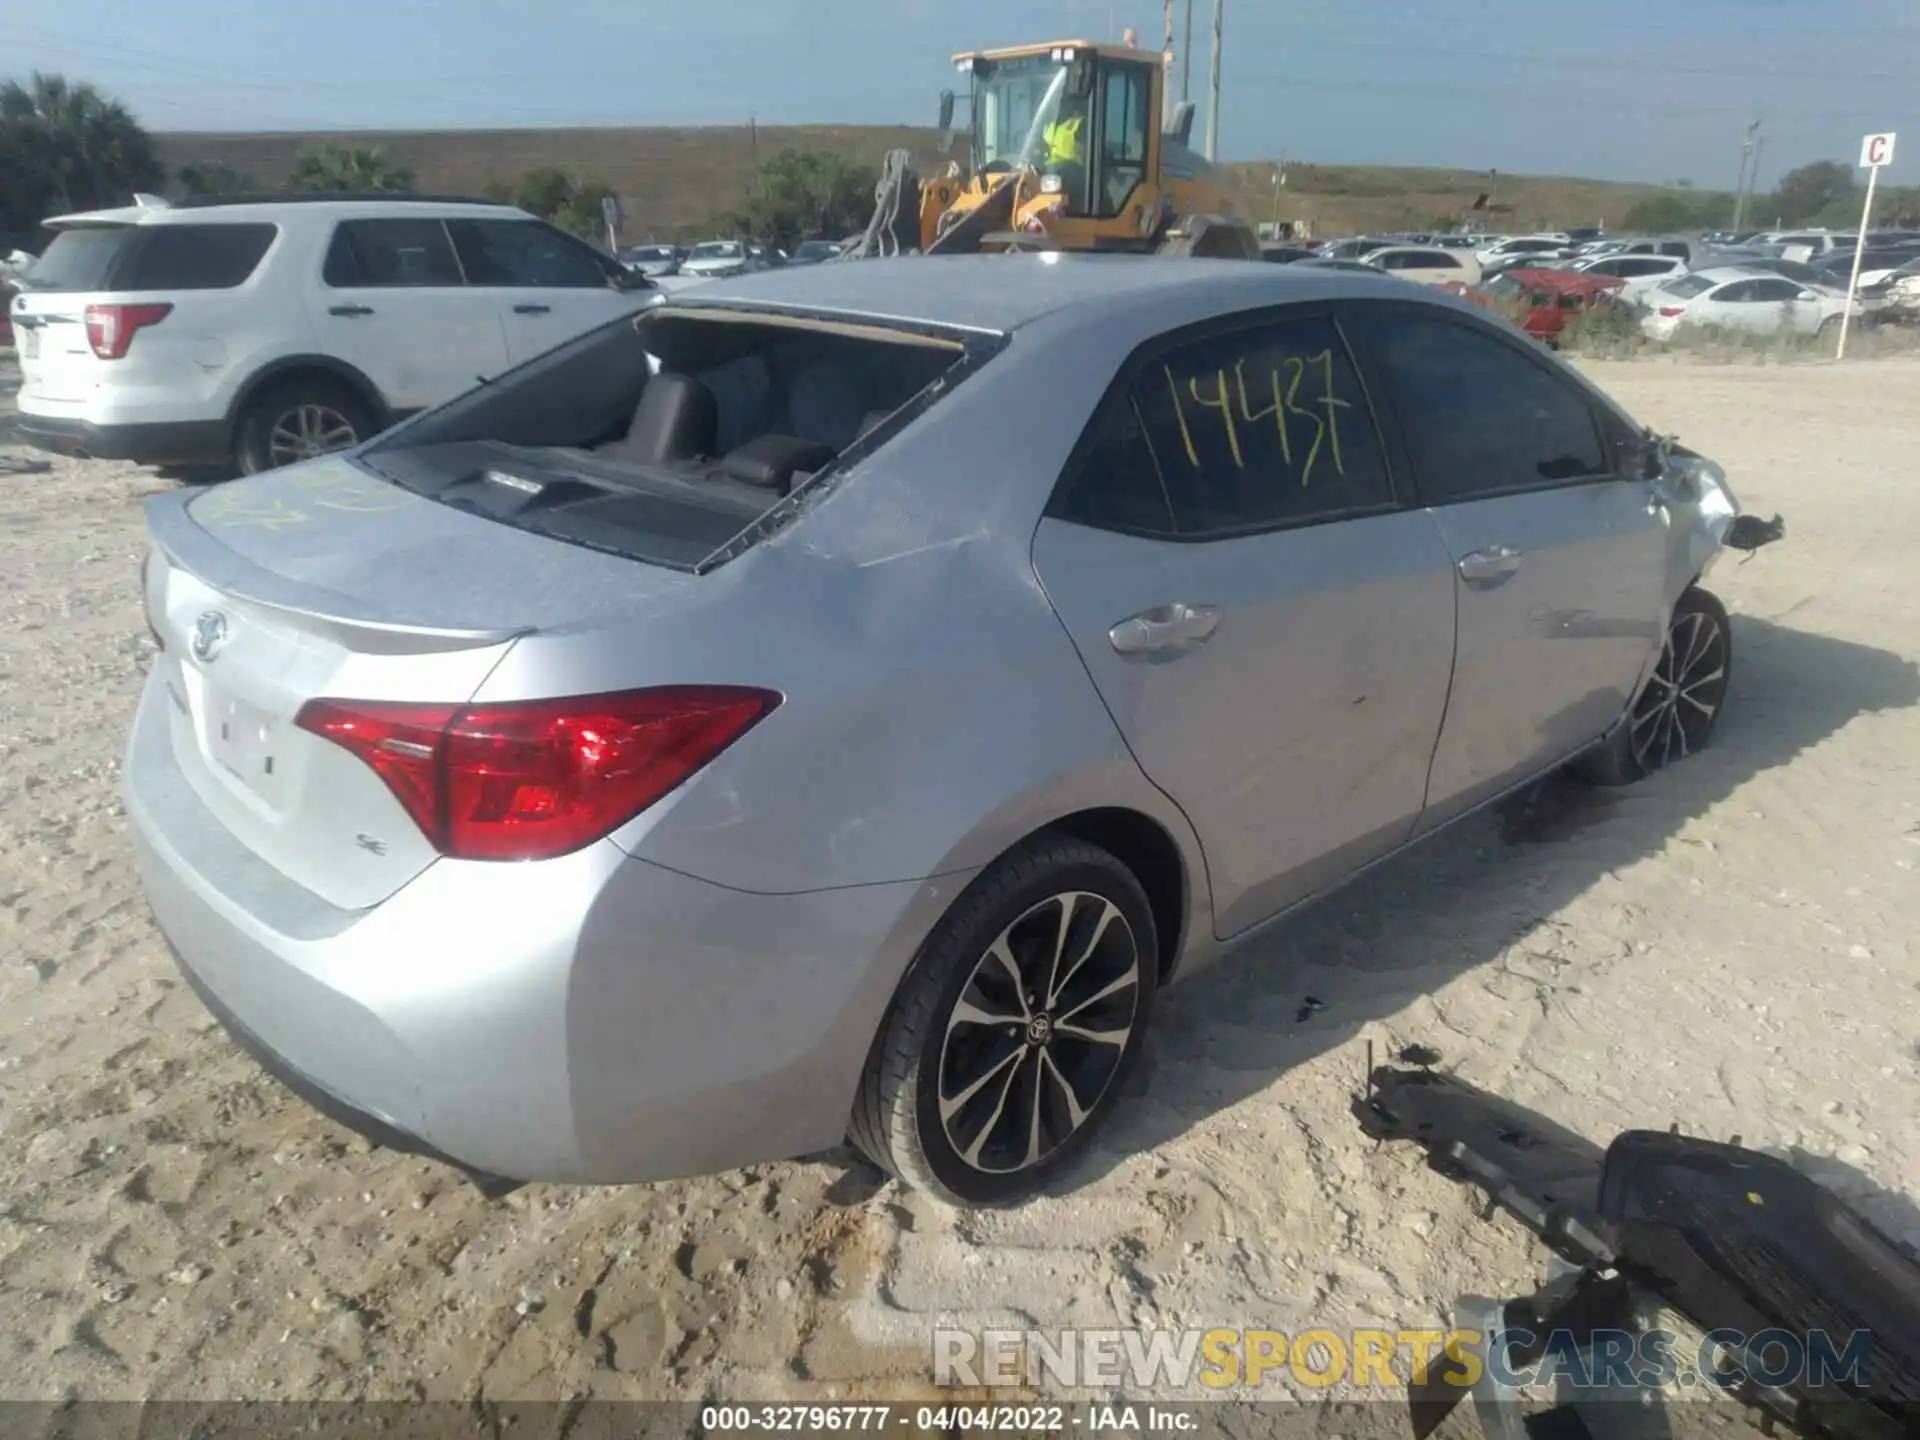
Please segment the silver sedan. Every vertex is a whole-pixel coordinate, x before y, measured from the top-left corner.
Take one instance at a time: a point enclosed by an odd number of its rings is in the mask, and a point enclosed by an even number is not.
[[[236,1038],[318,1105],[389,1144],[443,1157],[485,1181],[639,1182],[856,1143],[891,1173],[961,1204],[1017,1201],[1070,1163],[1114,1106],[1152,1019],[1156,992],[1366,866],[1569,761],[1609,784],[1633,780],[1707,743],[1728,682],[1728,617],[1699,584],[1737,512],[1718,468],[1652,437],[1578,375],[1478,308],[1381,278],[1303,266],[1044,255],[881,261],[715,281],[580,338],[341,456],[151,502],[145,604],[159,652],[134,722],[124,780],[146,893],[191,982]]]

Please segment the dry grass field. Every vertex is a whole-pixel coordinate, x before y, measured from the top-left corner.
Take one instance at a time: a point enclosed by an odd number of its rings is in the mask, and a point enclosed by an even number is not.
[[[270,188],[284,179],[300,152],[325,140],[379,148],[392,162],[413,169],[423,190],[479,195],[490,181],[508,181],[533,168],[554,167],[613,186],[631,218],[630,238],[696,232],[712,216],[739,204],[755,162],[785,147],[832,149],[875,163],[891,148],[907,148],[924,162],[936,157],[938,136],[931,128],[835,126],[758,127],[537,129],[422,132],[160,134],[161,161],[171,170],[186,164],[231,166]],[[1254,161],[1229,166],[1246,212],[1262,219],[1311,220],[1320,235],[1424,227],[1461,216],[1490,188],[1492,209],[1472,221],[1477,228],[1516,230],[1619,222],[1637,200],[1658,192],[1654,186],[1556,177],[1501,176],[1491,184],[1483,171],[1292,164],[1276,193],[1274,164]]]

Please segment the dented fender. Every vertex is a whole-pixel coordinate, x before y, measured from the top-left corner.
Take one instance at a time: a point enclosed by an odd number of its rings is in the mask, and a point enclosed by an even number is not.
[[[1689,586],[1704,578],[1725,550],[1728,534],[1741,512],[1723,468],[1714,461],[1669,440],[1656,441],[1657,472],[1652,482],[1655,498],[1669,515],[1669,541],[1665,599],[1670,609]]]

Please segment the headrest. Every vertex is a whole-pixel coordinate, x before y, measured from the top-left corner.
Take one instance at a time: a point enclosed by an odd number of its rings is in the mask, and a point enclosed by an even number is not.
[[[816,472],[832,462],[838,454],[831,446],[786,435],[764,435],[739,447],[727,455],[721,463],[721,471],[726,477],[783,495],[790,491],[796,475]]]
[[[646,464],[690,460],[710,455],[716,447],[719,413],[713,392],[696,380],[678,374],[664,373],[652,377],[644,388],[625,442],[619,447],[626,456]]]

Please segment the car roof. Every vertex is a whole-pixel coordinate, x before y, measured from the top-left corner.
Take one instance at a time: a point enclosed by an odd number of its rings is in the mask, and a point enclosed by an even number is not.
[[[1097,306],[1108,311],[1157,308],[1173,297],[1189,301],[1195,317],[1238,308],[1377,293],[1383,284],[1399,295],[1418,288],[1383,274],[1368,276],[1307,262],[1281,266],[1243,261],[1056,253],[886,258],[777,271],[707,283],[673,295],[667,303],[681,307],[719,305],[793,309],[998,333],[1010,332],[1060,310]]]
[[[1767,277],[1772,278],[1785,278],[1772,271],[1740,265],[1710,267],[1686,272],[1708,280],[1717,285],[1735,280]]]
[[[479,218],[531,219],[527,212],[511,205],[456,197],[337,195],[286,195],[261,197],[205,197],[178,204],[154,200],[129,206],[72,213],[51,217],[41,223],[50,229],[97,225],[130,225],[202,222],[265,221],[281,210],[318,215],[323,219],[365,215],[369,212],[399,216],[473,215]]]
[[[1502,272],[1527,285],[1554,292],[1571,293],[1590,293],[1624,287],[1625,282],[1617,277],[1557,269],[1517,266]]]

